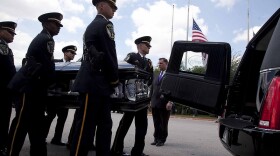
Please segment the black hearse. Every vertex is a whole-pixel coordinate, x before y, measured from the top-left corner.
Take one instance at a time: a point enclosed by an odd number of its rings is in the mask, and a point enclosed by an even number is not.
[[[174,43],[168,68],[163,80],[161,88],[165,96],[176,102],[189,106],[214,114],[223,116],[219,121],[219,137],[224,147],[230,151],[233,155],[255,156],[275,156],[280,155],[280,150],[279,146],[280,138],[280,19],[280,8],[271,17],[261,28],[248,44],[232,81],[229,84],[229,77],[231,57],[231,50],[230,45],[226,43],[210,42],[198,43],[183,41],[178,41]],[[208,60],[206,64],[203,64],[204,68],[203,72],[196,73],[182,67],[186,61],[192,62],[192,67],[198,64],[195,56],[203,54],[207,54]]]
[[[118,65],[120,84],[115,88],[115,92],[110,96],[113,100],[112,110],[121,111],[137,111],[147,106],[150,101],[149,92],[148,82],[151,78],[152,75],[145,71],[136,67],[125,62],[119,62],[119,67]],[[59,62],[55,63],[56,81],[55,85],[50,88],[48,92],[48,105],[55,105],[56,107],[73,108],[78,108],[79,106],[78,97],[79,93],[71,91],[71,87],[75,79],[79,69],[81,65],[80,61],[76,62]]]

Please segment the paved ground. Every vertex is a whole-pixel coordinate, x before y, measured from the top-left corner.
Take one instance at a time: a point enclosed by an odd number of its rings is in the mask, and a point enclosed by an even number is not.
[[[171,116],[169,124],[169,136],[165,145],[166,146],[159,147],[153,146],[149,144],[153,141],[153,122],[150,114],[148,117],[148,131],[146,137],[146,144],[144,152],[152,156],[231,156],[224,148],[218,139],[218,127],[216,122],[215,124],[215,119],[202,120],[197,118],[180,118]],[[52,124],[52,126],[49,135],[47,139],[48,156],[69,156],[69,151],[64,147],[55,146],[49,143],[54,133],[54,127],[56,122],[56,118]],[[124,150],[129,152],[133,146],[134,142],[134,132],[135,128],[133,123],[125,139],[125,146]],[[70,110],[69,113],[64,130],[63,141],[66,142],[67,140],[69,130],[72,123],[73,115],[75,110]],[[113,131],[112,142],[119,122],[123,114],[116,113],[112,113],[113,122],[113,126],[112,133]],[[23,148],[21,152],[20,156],[29,156],[29,141],[27,137]],[[95,152],[90,152],[88,156],[95,156]]]

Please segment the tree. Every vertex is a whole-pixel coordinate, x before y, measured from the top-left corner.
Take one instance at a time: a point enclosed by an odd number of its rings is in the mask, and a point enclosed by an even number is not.
[[[230,83],[233,79],[233,75],[234,76],[236,72],[242,57],[240,54],[233,54],[231,59],[231,63],[230,78]]]

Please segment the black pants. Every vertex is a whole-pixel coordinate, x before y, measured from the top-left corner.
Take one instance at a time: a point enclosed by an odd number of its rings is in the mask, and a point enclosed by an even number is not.
[[[46,92],[42,93],[43,92],[35,92],[33,93],[26,93],[22,95],[22,99],[16,107],[16,115],[12,122],[12,123],[9,135],[9,144],[8,148],[9,156],[18,156],[21,150],[25,140],[27,133],[30,141],[30,156],[47,156],[47,150],[45,142],[44,133],[44,118],[45,104]]]
[[[52,140],[58,142],[60,142],[62,138],[63,131],[66,119],[67,119],[68,113],[68,109],[66,108],[57,108],[54,106],[47,106],[47,114],[45,124],[45,138],[47,138],[51,124],[53,120],[56,116],[57,114],[57,123],[55,128],[55,132],[54,136]]]
[[[147,108],[145,108],[137,112],[125,112],[119,124],[119,126],[117,130],[113,145],[111,150],[112,150],[113,153],[121,154],[123,152],[124,144],[124,139],[134,118],[135,118],[135,129],[136,127],[135,136],[135,141],[133,149],[132,147],[131,155],[135,155],[137,156],[142,154],[144,149],[145,143],[145,138],[147,131],[148,124],[147,117]]]
[[[160,142],[165,143],[166,139],[168,135],[168,123],[170,115],[170,111],[169,111],[164,108],[152,108],[152,113],[154,124],[154,139],[156,142]]]
[[[1,96],[0,94],[1,99],[0,112],[0,126],[1,124],[0,133],[0,150],[6,147],[8,138],[9,125],[10,121],[11,114],[12,108],[12,96],[11,92],[7,89],[3,89],[5,90],[1,90]]]
[[[111,117],[110,106],[111,100],[109,96],[102,96],[89,93],[89,94],[80,94],[81,102],[80,109],[77,116],[76,126],[74,131],[74,135],[71,147],[70,156],[87,156],[89,149],[92,144],[95,134],[96,129],[96,156],[110,156],[111,134],[112,136],[112,121]]]

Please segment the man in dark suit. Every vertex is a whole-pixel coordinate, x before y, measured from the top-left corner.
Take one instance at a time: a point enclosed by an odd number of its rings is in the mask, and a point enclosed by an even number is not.
[[[131,155],[134,156],[147,156],[143,152],[145,144],[145,136],[147,132],[148,121],[147,120],[147,110],[148,106],[143,109],[136,112],[124,112],[124,114],[120,122],[118,127],[113,145],[111,149],[112,155],[115,156],[130,155],[128,154],[123,152],[124,143],[124,139],[126,135],[133,120],[134,118],[135,120],[135,129],[136,127],[135,136],[135,143],[133,149],[132,147]],[[148,53],[149,55],[149,50],[151,47],[150,43],[152,38],[149,36],[144,36],[135,40],[135,44],[137,45],[138,53],[129,53],[125,59],[125,61],[138,67],[152,74],[153,72],[153,68],[151,60],[145,57]],[[152,81],[151,79],[150,83],[150,85]]]
[[[81,66],[74,83],[72,91],[79,92],[80,96],[80,108],[76,120],[77,120],[74,135],[72,142],[70,154],[72,156],[87,156],[89,150],[92,144],[95,134],[96,129],[96,156],[110,156],[111,137],[112,133],[111,105],[110,95],[114,92],[114,88],[118,85],[119,81],[118,72],[118,66],[115,41],[115,35],[113,23],[109,19],[113,18],[114,13],[117,9],[116,0],[92,0],[93,5],[97,8],[97,14],[95,18],[88,26],[84,34],[84,40],[83,38],[84,47],[83,58]]]
[[[160,58],[158,64],[160,71],[159,75],[156,75],[152,85],[151,94],[151,103],[152,113],[154,124],[154,142],[150,143],[152,144],[150,145],[163,146],[165,142],[168,135],[168,123],[170,115],[170,111],[172,107],[172,102],[165,99],[162,95],[160,91],[160,86],[162,81],[162,77],[163,77],[166,71],[168,63],[168,60],[165,58]]]
[[[12,94],[11,90],[7,87],[9,82],[12,78],[16,72],[16,70],[14,64],[14,59],[12,50],[9,48],[8,43],[12,43],[14,39],[15,34],[15,29],[17,25],[15,22],[9,21],[2,21],[4,22],[0,22],[0,70],[1,74],[0,79],[0,92],[1,96],[0,115],[0,126],[1,124],[0,131],[0,156],[4,156],[5,155],[7,151],[6,150],[8,136],[9,124],[11,115],[12,107]]]
[[[38,17],[38,19],[42,24],[43,29],[32,41],[28,49],[26,56],[26,62],[22,67],[15,75],[9,84],[10,88],[21,93],[21,101],[16,104],[16,115],[12,122],[11,129],[10,128],[8,151],[10,156],[18,156],[24,143],[26,135],[28,134],[30,142],[30,156],[47,156],[47,151],[44,134],[45,106],[48,87],[54,83],[55,67],[53,59],[54,45],[55,45],[53,37],[58,34],[62,26],[61,21],[63,17],[60,13],[53,12],[44,14]]]
[[[68,109],[66,108],[58,108],[52,105],[47,105],[47,107],[46,114],[47,112],[45,124],[46,128],[45,134],[45,138],[47,138],[51,124],[53,120],[56,116],[57,114],[57,123],[55,128],[55,132],[54,136],[51,141],[51,144],[62,146],[63,146],[67,145],[61,141],[64,127],[64,125],[68,115]],[[58,59],[54,61],[56,62],[69,62],[74,59],[75,55],[76,55],[77,47],[73,45],[70,45],[63,48],[62,51],[64,54],[64,55],[63,59]],[[68,84],[64,85],[66,86],[62,86],[62,89],[67,91],[69,90],[68,86],[70,85]]]

